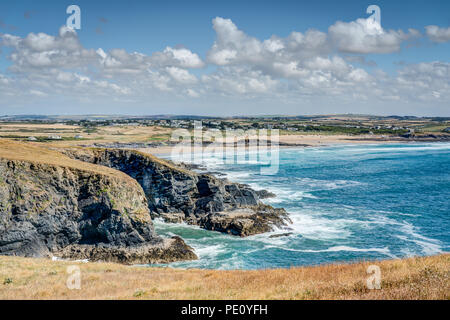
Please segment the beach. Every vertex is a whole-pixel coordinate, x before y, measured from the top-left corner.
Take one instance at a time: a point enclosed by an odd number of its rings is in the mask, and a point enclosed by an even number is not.
[[[280,148],[299,147],[319,147],[336,145],[341,144],[371,144],[398,143],[399,139],[387,136],[361,135],[356,136],[346,135],[301,135],[291,134],[289,135],[280,135],[278,138],[279,146]],[[146,148],[140,148],[137,150],[156,155],[169,155],[174,150],[173,146],[163,145]],[[250,136],[249,139],[257,139],[257,136]],[[250,146],[250,149],[256,150],[255,147]],[[224,140],[218,140],[218,142],[223,142]],[[259,148],[265,148],[265,146],[260,146]]]

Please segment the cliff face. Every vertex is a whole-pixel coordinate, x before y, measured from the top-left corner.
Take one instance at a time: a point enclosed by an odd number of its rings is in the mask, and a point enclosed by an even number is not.
[[[58,256],[66,258],[78,258],[129,263],[144,263],[167,262],[186,259],[196,259],[195,253],[180,238],[163,239],[155,234],[145,194],[137,182],[121,172],[107,168],[85,164],[53,152],[25,147],[19,143],[7,144],[1,142],[2,151],[0,155],[0,254],[40,257]]]
[[[60,150],[71,158],[120,170],[136,180],[142,186],[148,201],[148,205],[152,216],[161,217],[168,222],[184,222],[201,226],[206,229],[219,231],[241,236],[245,236],[270,231],[276,226],[280,227],[284,226],[290,221],[284,209],[277,209],[262,203],[258,198],[258,193],[245,185],[234,183],[205,174],[198,174],[149,155],[137,151],[121,149],[73,148]]]

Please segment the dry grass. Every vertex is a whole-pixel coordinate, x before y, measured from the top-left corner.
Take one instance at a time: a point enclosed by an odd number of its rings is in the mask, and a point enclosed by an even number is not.
[[[172,170],[189,175],[193,175],[197,174],[193,171],[186,170],[179,166],[174,165],[172,162],[169,162],[150,153],[143,151],[135,149],[120,149],[123,150],[128,150],[149,159],[150,161],[166,167]],[[49,146],[45,146],[51,150],[59,151],[63,151],[63,149],[68,150],[72,150],[79,154],[88,153],[98,154],[103,152],[109,148],[91,147],[69,146],[59,147]],[[1,150],[0,152],[0,158],[1,156]],[[111,150],[115,149],[110,149]]]
[[[111,143],[115,142],[126,143],[143,142],[168,141],[173,130],[170,128],[155,126],[135,126],[131,125],[119,126],[101,126],[93,128],[85,128],[75,125],[53,124],[42,124],[20,123],[8,124],[0,123],[0,135],[5,137],[21,137],[20,140],[23,140],[30,136],[41,137],[46,137],[50,135],[59,135],[64,138],[73,138],[77,135],[82,135],[83,139],[53,141],[49,141],[45,143],[55,146],[66,146],[87,145],[95,143]]]
[[[238,270],[234,271],[202,270],[195,269],[187,270],[164,268],[133,267],[108,263],[77,263],[81,270],[81,290],[69,290],[66,286],[67,277],[66,268],[75,262],[55,262],[50,260],[14,257],[0,257],[0,299],[450,299],[450,253],[436,256],[361,263],[285,269],[278,269],[247,271]],[[381,290],[370,290],[366,288],[367,268],[370,264],[377,264],[381,269]]]
[[[54,166],[64,167],[106,175],[112,177],[116,177],[134,184],[137,183],[131,177],[117,170],[102,166],[71,159],[59,152],[42,147],[29,143],[18,142],[6,139],[0,139],[0,158],[11,160],[25,161],[40,164],[46,164]]]
[[[62,140],[49,140],[45,142],[37,142],[32,144],[56,147],[79,146],[93,145],[95,143],[103,144],[120,143],[135,143],[166,142],[170,141],[171,135],[175,129],[166,127],[154,126],[138,126],[134,125],[112,126],[100,126],[93,128],[86,128],[76,125],[52,124],[12,123],[0,123],[0,136],[4,138],[8,138],[20,141],[26,141],[27,137],[31,136],[40,137],[46,137],[50,135],[58,135],[62,137]],[[315,146],[351,143],[381,143],[377,140],[371,141],[366,139],[383,139],[383,143],[389,142],[384,140],[387,137],[380,135],[361,135],[355,136],[351,135],[339,134],[332,132],[293,132],[284,130],[280,130],[280,142],[284,143],[305,144]],[[430,127],[430,121],[374,121],[368,120],[365,116],[360,118],[353,118],[354,120],[359,119],[366,125],[374,125],[383,124],[397,126],[424,126],[424,132],[435,133],[447,126],[442,124],[441,126]],[[172,147],[162,145],[145,151],[157,154],[171,153]],[[345,117],[337,117],[331,116],[330,119],[323,119],[316,124],[340,123],[349,120]],[[83,139],[75,139],[75,135],[82,135]],[[227,122],[246,122],[234,119]]]

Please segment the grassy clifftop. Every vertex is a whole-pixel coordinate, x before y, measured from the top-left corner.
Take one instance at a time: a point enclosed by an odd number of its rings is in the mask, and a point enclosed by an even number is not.
[[[240,270],[233,271],[132,267],[109,263],[77,263],[81,271],[81,290],[69,290],[66,286],[67,277],[66,268],[75,262],[57,262],[41,259],[34,259],[14,257],[0,257],[0,299],[450,299],[450,253],[435,256],[381,261],[293,268],[244,271]],[[366,280],[369,276],[366,271],[371,263],[381,268],[381,290],[369,290],[366,286]]]
[[[58,152],[23,143],[0,140],[0,254],[7,255],[33,257],[58,257],[120,262],[125,263],[145,263],[174,261],[197,258],[192,251],[180,238],[172,239],[162,239],[154,231],[147,200],[143,190],[137,181],[121,171],[72,159]]]
[[[64,167],[106,175],[113,177],[119,177],[135,185],[135,181],[125,174],[119,171],[106,167],[88,163],[72,159],[61,153],[44,147],[40,147],[30,143],[23,143],[5,139],[0,139],[0,158],[11,160],[24,161],[28,162],[46,164],[54,166]]]

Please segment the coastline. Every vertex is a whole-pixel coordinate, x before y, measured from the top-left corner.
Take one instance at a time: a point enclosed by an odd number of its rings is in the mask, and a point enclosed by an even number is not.
[[[366,144],[366,145],[375,144],[397,143],[400,143],[397,141],[388,141],[390,142],[382,141],[371,141],[371,143],[367,143],[367,141],[365,140],[360,139],[356,140],[357,142],[355,143],[355,140],[347,141],[349,140],[339,139],[326,139],[327,144],[324,143],[320,141],[316,144],[317,145],[310,146],[315,148],[318,147],[323,147],[333,145],[357,145],[357,144],[361,145]],[[297,145],[293,145],[291,146],[283,146],[283,148],[294,148],[292,147],[298,148],[302,146]],[[239,268],[235,268],[237,269],[230,272],[236,272],[243,271]],[[322,137],[313,137],[316,139],[320,139]],[[301,268],[310,268],[305,266],[306,267],[298,267]],[[343,143],[343,141],[345,141],[348,143]],[[259,271],[258,269],[254,272]],[[331,263],[335,263],[333,262],[328,262]],[[207,269],[202,269],[205,270],[209,270]],[[274,269],[269,269],[272,270],[276,270]],[[284,268],[286,267],[281,267]],[[182,270],[184,269],[179,269]]]
[[[258,182],[252,182],[250,183],[244,179],[245,180],[239,180],[239,178],[234,178],[238,180],[233,179],[233,175],[229,176],[227,173],[227,170],[222,167],[221,169],[215,169],[214,166],[210,169],[208,165],[208,168],[201,168],[201,170],[205,170],[205,172],[210,172],[213,174],[219,174],[220,177],[224,177],[230,180],[239,182],[240,183],[248,183],[252,188],[256,190],[263,189],[267,190],[272,193],[277,194],[277,197],[273,199],[274,203],[270,198],[267,203],[265,199],[263,202],[270,204],[278,204],[293,196],[304,197],[307,202],[311,202],[315,197],[310,195],[308,190],[302,190],[305,192],[293,192],[296,190],[289,190],[288,189],[289,193],[285,193],[283,189],[285,187],[280,187],[278,186],[273,188],[265,183],[261,184]],[[374,144],[379,145],[385,145],[389,144],[383,141],[381,142],[375,141],[377,142],[367,143],[363,140],[358,140],[359,143],[342,143],[339,141],[334,144],[327,145],[323,144],[319,146],[315,146],[311,148],[325,147],[338,146],[361,145],[365,145],[369,147]],[[389,255],[389,250],[387,250],[382,246],[379,247],[375,246],[369,247],[368,251],[378,251],[384,254],[388,251],[387,257],[380,259],[389,259]],[[394,141],[389,141],[390,144],[397,144],[402,146],[409,150],[407,145],[411,143],[411,146],[415,144],[421,144],[425,142],[412,142],[406,143]],[[277,230],[277,232],[266,236],[269,238],[276,238],[280,234],[287,234],[291,235],[293,234],[287,231],[285,232],[281,230]],[[293,151],[297,150],[301,151],[301,149],[306,147],[296,146],[284,146],[279,149],[289,149]],[[312,221],[318,218],[318,222],[321,222],[320,215],[316,214],[311,216]],[[366,250],[357,246],[354,248],[350,248],[356,252]],[[397,225],[402,225],[406,230],[407,226],[407,223],[401,222],[400,223],[396,222]],[[390,257],[406,257],[400,254],[400,255],[392,254]],[[216,246],[220,245],[220,242],[216,242],[211,245]],[[291,214],[293,213],[295,215],[299,213],[296,211],[291,212],[288,210]],[[435,252],[426,254],[438,254],[439,251]],[[337,249],[339,246],[335,248],[331,244],[332,249]],[[190,267],[187,265],[183,265],[180,267]],[[300,252],[302,251],[301,246],[300,249],[296,248]],[[235,269],[239,269],[239,267],[235,265]],[[280,237],[277,241],[285,238]],[[193,267],[197,267],[199,266],[194,264]],[[325,251],[320,249],[318,252]],[[437,141],[434,143],[443,143]],[[427,142],[427,145],[433,145]],[[236,177],[240,175],[237,173]],[[315,206],[316,210],[319,209]],[[347,219],[353,218],[352,216]],[[334,150],[332,147],[330,150]],[[316,150],[310,150],[314,152]],[[207,171],[211,169],[213,171]],[[271,241],[271,239],[265,239]],[[199,247],[203,249],[203,246]],[[305,221],[309,222],[308,219]],[[322,150],[318,152],[323,152]],[[308,216],[306,218],[309,218],[309,214]],[[252,248],[256,250],[253,246]],[[290,250],[289,248],[285,250]],[[296,251],[295,249],[291,251]],[[420,253],[415,253],[420,255]],[[308,265],[307,263],[303,265]],[[280,191],[280,194],[277,192]],[[441,148],[437,146],[437,144],[436,147]],[[296,234],[296,232],[293,233]]]
[[[433,143],[450,142],[450,139],[432,138],[414,138],[416,139],[389,136],[387,137],[383,136],[363,135],[358,136],[342,135],[279,135],[279,149],[292,148],[325,147],[341,145],[371,145],[390,144],[429,143]],[[160,145],[158,146],[142,148],[138,148],[136,150],[158,156],[163,156],[170,155],[173,149],[173,146],[165,145]],[[254,150],[256,148],[250,148],[250,150]]]

